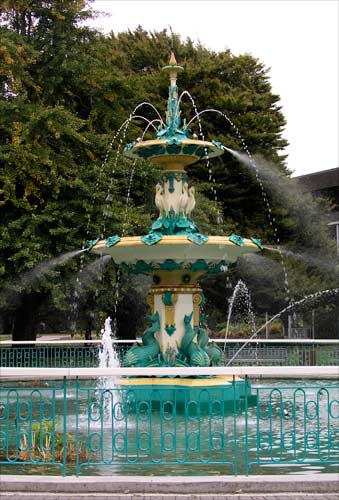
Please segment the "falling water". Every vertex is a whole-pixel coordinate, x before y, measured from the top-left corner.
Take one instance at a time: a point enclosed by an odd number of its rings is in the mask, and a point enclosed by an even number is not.
[[[85,248],[86,242],[89,238],[89,228],[91,220],[91,217],[100,183],[102,175],[108,162],[111,151],[115,142],[120,135],[123,130],[123,137],[125,137],[127,129],[132,120],[138,118],[151,122],[143,116],[135,115],[135,112],[141,107],[146,105],[151,107],[156,112],[160,122],[162,123],[162,119],[158,111],[155,106],[148,102],[142,102],[136,106],[128,118],[122,123],[113,137],[107,148],[105,156],[100,168],[99,176],[97,178],[94,189],[91,204],[91,208],[88,214],[86,230],[86,236],[85,240],[83,244]],[[118,150],[114,163],[113,169],[111,173],[111,184],[113,179],[117,162],[122,144],[124,139],[122,138],[120,142]],[[152,125],[155,129],[156,131],[156,126]]]
[[[228,362],[225,366],[229,366],[233,361],[247,345],[250,341],[268,325],[284,313],[304,304],[305,302],[313,300],[315,301],[324,296],[339,295],[339,288],[335,288],[333,289],[329,289],[317,292],[304,297],[303,299],[294,302],[283,309],[272,317],[266,322],[257,330],[253,334],[239,349],[235,354]]]
[[[179,97],[176,110],[177,111],[179,110],[181,99],[186,95],[188,96],[191,102],[196,116],[198,121],[199,135],[205,143],[205,137],[204,135],[200,118],[200,114],[197,107],[194,99],[190,93],[186,90],[181,93]],[[216,179],[212,175],[212,169],[210,163],[210,159],[209,159],[207,147],[205,145],[204,150],[205,154],[204,159],[207,160],[206,167],[208,168],[209,176],[208,180],[213,183],[211,190],[214,197],[215,202],[219,201],[218,200],[217,195],[217,191],[215,187]],[[220,224],[223,220],[223,219],[218,209],[217,223]],[[188,123],[191,123],[192,119],[191,121]]]
[[[150,103],[146,102],[142,102],[135,107],[128,119],[123,122],[113,137],[106,151],[105,158],[101,165],[99,174],[96,181],[89,212],[88,212],[85,236],[82,249],[85,250],[86,244],[89,239],[89,229],[93,210],[97,194],[103,173],[108,162],[110,154],[114,144],[118,137],[120,137],[118,147],[114,158],[110,175],[110,182],[106,198],[106,205],[103,214],[101,236],[102,240],[105,236],[107,219],[109,211],[108,208],[113,199],[113,197],[111,193],[116,170],[121,149],[124,143],[128,127],[133,119],[141,119],[147,121],[147,126],[146,130],[151,126],[156,130],[155,122],[164,123],[157,109]],[[140,115],[135,115],[135,113],[141,106],[150,106],[156,113],[158,118],[152,121]],[[125,213],[125,221],[126,221],[132,181],[136,162],[134,162],[127,193],[127,199]],[[82,280],[80,277],[84,269],[84,257],[81,258],[79,275],[77,278],[77,286],[80,290],[82,286]],[[77,304],[79,293],[75,290],[73,294],[72,306],[74,310],[72,315],[76,317],[76,312],[78,308]],[[115,313],[116,313],[119,291],[117,288],[116,293],[116,300]],[[114,328],[116,332],[116,316],[114,322],[115,327]],[[120,281],[118,276],[117,283]],[[98,294],[97,289],[96,291],[96,297]]]
[[[255,161],[250,152],[245,141],[238,128],[228,116],[224,113],[217,109],[209,108],[198,113],[189,121],[188,125],[198,118],[203,114],[207,112],[211,112],[216,113],[224,117],[226,121],[230,124],[235,131],[237,136],[241,142],[248,158],[248,160],[254,168],[256,178],[259,184],[262,193],[262,197],[264,201],[266,206],[269,223],[272,227],[278,251],[280,247],[280,240],[278,236],[277,228],[275,224],[275,219],[272,215],[271,209],[266,192],[259,174],[259,171]],[[285,279],[286,301],[289,301],[289,297],[290,293],[287,272],[282,253],[280,253],[281,264],[283,268],[284,272]],[[240,154],[235,152],[231,149],[224,146],[221,147],[226,150],[233,154],[240,160],[241,156]]]

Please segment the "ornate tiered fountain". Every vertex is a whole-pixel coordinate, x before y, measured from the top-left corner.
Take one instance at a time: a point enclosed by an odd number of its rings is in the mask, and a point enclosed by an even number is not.
[[[259,251],[262,247],[259,239],[247,239],[235,234],[228,236],[209,236],[200,233],[192,218],[195,202],[194,186],[190,186],[185,167],[199,160],[206,160],[224,154],[221,144],[215,141],[209,142],[190,137],[191,132],[185,122],[181,125],[177,83],[177,75],[184,67],[178,66],[172,50],[169,64],[162,69],[169,73],[170,82],[166,116],[166,120],[160,124],[154,140],[138,140],[127,145],[124,151],[126,157],[132,159],[143,159],[163,167],[159,181],[156,187],[155,203],[159,211],[159,217],[152,225],[149,233],[143,236],[122,237],[113,235],[92,245],[91,251],[100,255],[110,255],[117,264],[130,274],[147,274],[152,276],[153,283],[148,293],[147,302],[151,312],[147,318],[151,326],[143,334],[142,345],[134,345],[124,356],[123,363],[125,367],[193,366],[200,367],[217,366],[222,363],[222,352],[216,344],[209,342],[208,334],[203,325],[202,307],[204,303],[204,295],[197,281],[204,274],[222,272],[242,254]],[[158,385],[169,382],[158,378],[129,379],[128,384]],[[171,383],[201,386],[205,383],[202,379],[177,379],[171,379]],[[210,380],[208,385],[230,383],[225,377],[215,377],[214,382]]]

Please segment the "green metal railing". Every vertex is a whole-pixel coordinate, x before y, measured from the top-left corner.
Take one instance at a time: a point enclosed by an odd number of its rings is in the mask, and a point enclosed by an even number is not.
[[[72,367],[82,368],[97,367],[99,364],[99,354],[102,344],[98,339],[93,341],[53,341],[42,344],[39,341],[35,342],[0,342],[1,347],[0,352],[0,367],[20,367],[24,368],[33,367],[59,368]],[[116,342],[115,349],[118,355],[122,359],[123,354],[131,345],[127,343]]]
[[[232,366],[339,366],[339,341],[301,341],[283,342],[278,340],[274,343],[260,340],[259,342],[252,342],[241,350],[232,362]],[[66,367],[85,368],[99,366],[99,350],[101,346],[101,341],[83,342],[79,341],[78,343],[56,342],[52,345],[41,345],[33,343],[25,346],[15,343],[9,346],[3,342],[0,351],[0,367],[20,367],[24,368],[33,367],[41,367],[62,368]],[[227,341],[225,348],[225,364],[235,356],[245,341]],[[119,358],[122,359],[123,355],[130,346],[126,341],[115,341],[114,346]]]
[[[69,379],[65,377],[60,381],[30,381],[18,383],[11,380],[3,381],[0,391],[0,461],[3,473],[10,473],[14,465],[16,474],[20,466],[30,473],[58,472],[64,475],[141,473],[170,474],[190,473],[257,474],[265,471],[281,473],[287,467],[305,470],[317,468],[334,473],[339,462],[339,387],[335,380],[322,383],[283,381],[249,383],[247,376],[242,380],[231,378],[229,384],[215,387],[189,387],[175,385],[174,379],[167,379],[169,385],[157,388],[132,385],[112,385],[108,388],[89,380]],[[277,370],[273,368],[263,373],[265,377]],[[55,371],[46,377],[58,376]],[[163,370],[159,370],[159,377],[163,375]],[[209,377],[218,371],[214,369]]]
[[[323,341],[319,340],[309,341],[284,341],[280,340],[272,341],[260,340],[249,342],[241,351],[232,362],[232,366],[339,366],[339,341],[331,340]],[[1,341],[0,358],[0,367],[52,367],[56,368],[69,367],[85,368],[90,367],[97,367],[99,363],[99,350],[101,346],[101,341],[93,341],[89,342],[83,341],[56,341],[52,344],[44,345],[33,342],[29,345],[17,343],[7,344]],[[228,340],[225,347],[225,365],[235,356],[246,340],[240,341]],[[114,347],[120,359],[133,342],[121,341],[114,341]],[[219,341],[219,345],[223,346],[224,341]]]
[[[1,367],[53,367],[57,368],[68,367],[85,367],[98,366],[98,346],[89,347],[79,346],[74,347],[70,346],[48,346],[44,347],[7,347],[1,349]]]
[[[279,344],[279,341],[275,346],[264,344],[253,344],[242,349],[238,356],[232,362],[232,366],[240,366],[244,365],[253,366],[339,366],[339,343],[327,344],[314,341],[314,344],[306,343]],[[225,354],[226,363],[235,356],[242,344],[236,344],[226,345]]]

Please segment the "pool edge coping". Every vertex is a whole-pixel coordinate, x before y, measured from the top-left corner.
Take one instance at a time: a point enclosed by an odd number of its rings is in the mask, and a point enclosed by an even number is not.
[[[27,492],[76,493],[90,492],[103,493],[225,493],[283,493],[334,493],[339,492],[339,479],[338,474],[332,473],[323,474],[289,475],[217,476],[109,476],[34,476],[0,475],[0,491],[13,492],[23,491]]]

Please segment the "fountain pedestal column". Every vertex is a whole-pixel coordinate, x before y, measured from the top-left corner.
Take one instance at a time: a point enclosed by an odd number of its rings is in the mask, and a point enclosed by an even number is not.
[[[191,328],[199,327],[200,321],[200,306],[204,301],[202,291],[197,282],[197,278],[202,274],[198,272],[193,273],[184,269],[179,271],[161,271],[153,273],[153,285],[149,292],[147,300],[152,315],[158,313],[159,317],[160,329],[155,335],[160,347],[160,350],[163,355],[173,353],[177,355],[180,349],[183,338],[187,330],[187,318],[185,326],[185,316],[192,316],[189,322]]]

